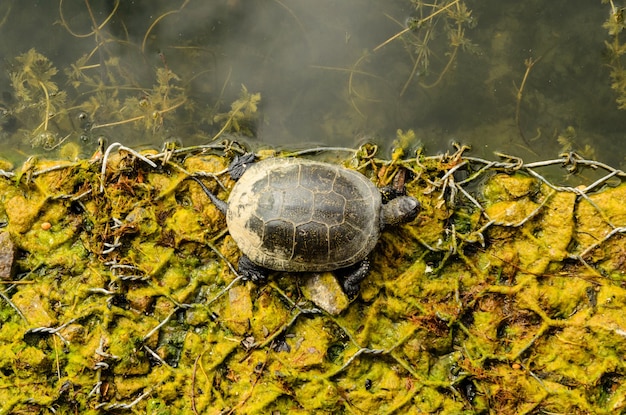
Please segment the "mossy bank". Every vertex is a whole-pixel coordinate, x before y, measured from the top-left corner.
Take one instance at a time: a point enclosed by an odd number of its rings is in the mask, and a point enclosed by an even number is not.
[[[417,219],[383,235],[372,255],[372,272],[362,283],[360,296],[331,315],[315,306],[306,287],[307,275],[274,272],[265,284],[238,279],[235,268],[240,252],[228,234],[224,219],[188,174],[204,174],[204,182],[224,200],[234,183],[225,172],[234,150],[226,147],[141,153],[123,148],[74,162],[34,160],[0,178],[0,219],[3,223],[0,314],[0,414],[93,414],[111,411],[158,414],[213,414],[518,413],[618,413],[625,409],[626,251],[624,240],[626,185],[615,183],[594,188],[556,187],[521,164],[488,165],[462,153],[407,159],[379,160],[365,147],[336,162],[360,171],[377,184],[399,187],[419,200],[423,208]],[[266,150],[260,157],[279,156]]]

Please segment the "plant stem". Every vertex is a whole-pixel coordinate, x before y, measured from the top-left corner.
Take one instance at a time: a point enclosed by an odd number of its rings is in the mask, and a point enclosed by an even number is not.
[[[47,131],[48,127],[48,121],[50,114],[50,99],[48,91],[45,85],[45,84],[40,81],[38,81],[39,86],[40,86],[44,93],[46,98],[46,108],[44,120],[44,131]]]

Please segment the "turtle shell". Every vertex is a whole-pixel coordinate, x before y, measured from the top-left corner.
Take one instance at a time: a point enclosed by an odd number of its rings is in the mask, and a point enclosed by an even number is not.
[[[229,232],[242,252],[254,263],[268,269],[283,271],[329,271],[349,266],[365,259],[377,243],[380,232],[380,222],[381,196],[379,190],[364,176],[357,172],[335,165],[302,159],[271,158],[253,164],[243,175],[233,188],[229,198],[227,217]]]

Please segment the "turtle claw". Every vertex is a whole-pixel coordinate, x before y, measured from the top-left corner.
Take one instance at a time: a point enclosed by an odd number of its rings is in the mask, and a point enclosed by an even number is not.
[[[349,285],[344,284],[343,289],[347,297],[351,300],[353,299],[359,294],[360,290],[360,283],[353,284]]]
[[[258,282],[263,281],[267,278],[267,270],[259,266],[254,263],[246,256],[241,256],[238,262],[238,273],[242,276],[244,280],[250,280],[254,282]]]
[[[237,180],[243,175],[250,165],[254,163],[255,157],[255,153],[246,153],[241,156],[236,156],[234,160],[230,163],[228,171],[230,175],[233,180]]]
[[[357,296],[360,290],[360,283],[368,274],[371,266],[370,261],[366,258],[354,266],[349,268],[349,273],[345,277],[343,281],[343,289],[347,296],[351,299]]]

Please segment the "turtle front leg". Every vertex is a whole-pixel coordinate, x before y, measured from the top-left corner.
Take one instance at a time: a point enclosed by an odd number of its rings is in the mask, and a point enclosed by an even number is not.
[[[241,156],[236,156],[229,166],[228,170],[230,175],[233,180],[238,180],[245,172],[254,162],[255,158],[255,153],[247,153]]]
[[[253,262],[246,256],[242,255],[238,262],[238,271],[241,276],[246,280],[250,280],[254,282],[264,281],[267,277],[267,269],[261,267]]]
[[[360,283],[368,274],[370,270],[371,266],[369,259],[366,258],[360,262],[349,268],[349,271],[344,278],[343,283],[343,287],[344,291],[349,298],[354,298],[359,293],[360,287]]]

